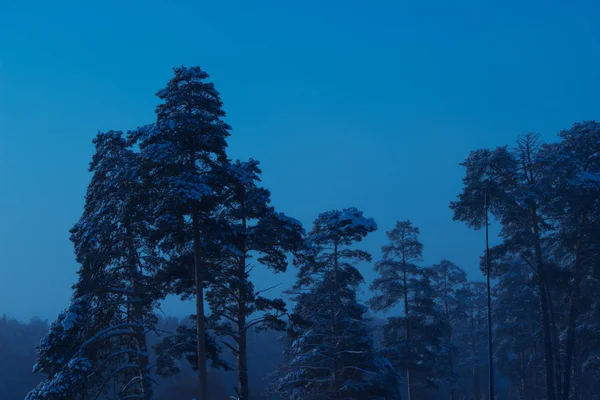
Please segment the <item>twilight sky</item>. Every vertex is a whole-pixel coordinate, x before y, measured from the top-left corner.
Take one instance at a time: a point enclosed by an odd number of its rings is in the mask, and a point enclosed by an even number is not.
[[[153,121],[156,93],[172,75],[171,67],[201,65],[211,76],[224,101],[228,121],[233,127],[229,153],[231,158],[256,158],[262,162],[264,185],[272,191],[273,205],[309,226],[320,211],[357,205],[381,227],[363,243],[377,258],[385,233],[397,220],[410,218],[421,230],[426,264],[448,258],[464,268],[472,279],[481,279],[477,266],[483,243],[482,234],[453,221],[448,205],[461,188],[462,168],[458,165],[471,149],[507,144],[526,131],[537,131],[549,140],[576,121],[600,119],[600,4],[596,1],[517,0],[397,1],[308,0],[300,1],[93,1],[0,0],[0,312],[23,320],[36,316],[52,319],[68,304],[77,269],[68,232],[82,211],[84,193],[90,176],[87,169],[92,153],[91,138],[100,130],[127,130]],[[281,276],[255,275],[259,289],[281,281],[283,289],[292,283],[294,271]],[[166,302],[166,313],[181,315],[189,309],[175,300]],[[363,269],[368,282],[374,275]]]

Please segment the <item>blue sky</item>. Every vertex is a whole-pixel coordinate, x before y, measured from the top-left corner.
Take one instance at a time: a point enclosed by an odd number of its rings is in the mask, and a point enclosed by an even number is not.
[[[321,211],[355,205],[376,219],[381,229],[366,240],[363,247],[377,254],[395,220],[410,218],[421,230],[426,264],[449,258],[464,268],[472,278],[481,278],[477,266],[483,243],[481,234],[453,221],[448,205],[461,188],[462,167],[457,166],[471,149],[507,144],[519,134],[534,130],[550,139],[576,121],[600,118],[600,25],[596,24],[600,6],[596,1],[336,1],[105,1],[101,2],[0,0],[0,313],[24,319],[36,316],[53,319],[68,303],[77,270],[67,232],[81,214],[92,150],[91,139],[99,130],[128,129],[153,121],[156,93],[171,76],[173,65],[199,65],[208,72],[222,96],[232,129],[230,157],[261,160],[265,185],[272,190],[274,205],[308,225]],[[293,272],[278,277],[257,273],[258,288],[282,281],[283,288],[293,281]],[[187,309],[171,300],[164,311],[179,314]],[[368,281],[373,273],[364,270]]]

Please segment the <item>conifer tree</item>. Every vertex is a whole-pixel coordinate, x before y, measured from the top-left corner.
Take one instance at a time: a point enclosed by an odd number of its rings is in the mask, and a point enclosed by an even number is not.
[[[292,400],[309,399],[320,400],[357,398],[364,399],[398,399],[397,378],[388,362],[377,356],[373,344],[372,337],[363,316],[367,309],[356,300],[356,289],[364,279],[354,264],[361,261],[368,262],[372,258],[367,252],[350,248],[354,243],[359,242],[369,233],[377,229],[374,221],[355,208],[351,208],[340,211],[336,210],[320,214],[307,240],[307,247],[298,257],[296,261],[300,269],[297,282],[294,288],[297,295],[286,349],[287,359],[279,372],[278,393]]]
[[[214,218],[219,227],[218,232],[213,238],[216,244],[207,268],[207,296],[211,314],[207,321],[214,335],[225,339],[220,342],[230,350],[236,359],[238,379],[237,398],[247,400],[249,396],[248,380],[247,335],[251,328],[284,330],[286,325],[281,318],[286,311],[285,304],[282,299],[269,299],[263,295],[264,290],[256,290],[250,276],[251,270],[258,265],[265,267],[276,273],[285,272],[288,263],[286,252],[299,249],[303,240],[303,230],[300,222],[275,211],[270,204],[270,192],[259,186],[261,172],[258,161],[250,160],[246,162],[227,163],[222,171],[219,192],[219,206]],[[178,293],[190,292],[192,280],[187,269],[173,268],[169,277],[175,285]],[[174,338],[167,338],[166,342],[195,340],[195,333],[182,327],[178,336]],[[186,333],[194,337],[186,337],[181,333]],[[165,347],[161,345],[161,353]]]
[[[554,248],[558,247],[559,254],[557,259],[564,260],[565,268],[571,277],[572,283],[570,290],[565,294],[570,300],[566,333],[562,400],[570,400],[572,386],[571,381],[576,340],[577,322],[580,315],[581,286],[593,256],[598,252],[598,245],[592,240],[598,209],[597,199],[600,195],[600,160],[597,155],[600,150],[600,124],[593,120],[574,124],[571,128],[560,132],[560,142],[547,145],[543,148],[544,160],[550,172],[547,178],[555,189],[554,194],[546,205],[546,214],[557,216],[554,231],[550,238]]]
[[[529,133],[519,138],[514,149],[510,150],[505,146],[493,150],[483,149],[471,152],[467,159],[462,165],[466,167],[466,173],[463,179],[464,186],[457,201],[451,203],[451,208],[454,212],[454,219],[462,221],[477,229],[485,224],[484,200],[487,196],[490,213],[497,218],[502,226],[501,236],[505,239],[501,249],[515,253],[535,267],[535,275],[537,283],[544,347],[546,390],[548,400],[557,400],[555,369],[556,357],[554,353],[551,315],[552,299],[548,286],[548,255],[544,250],[544,242],[552,228],[548,216],[544,211],[555,190],[549,177],[551,173],[537,135]]]
[[[474,400],[480,400],[482,397],[482,392],[483,388],[481,380],[481,371],[484,366],[484,360],[487,355],[485,348],[485,344],[487,339],[487,307],[486,286],[484,282],[478,281],[468,281],[461,290],[457,291],[457,297],[461,303],[465,313],[465,318],[460,320],[455,332],[459,352],[457,366],[457,374],[462,377],[462,393],[471,393],[470,397]]]
[[[497,273],[497,282],[494,289],[494,333],[495,361],[501,372],[505,373],[508,378],[521,398],[540,398],[537,393],[543,393],[545,381],[538,378],[540,371],[544,369],[543,358],[543,344],[538,312],[539,304],[536,298],[536,285],[529,268],[517,257],[506,256],[493,265],[499,265],[502,273]]]
[[[390,243],[382,247],[382,259],[375,264],[375,270],[379,275],[370,286],[375,295],[370,301],[371,307],[377,311],[389,310],[400,303],[403,307],[404,316],[400,317],[390,317],[385,327],[384,344],[396,367],[405,371],[407,386],[407,399],[415,399],[414,383],[415,377],[415,369],[420,369],[419,375],[425,382],[431,378],[431,373],[422,368],[427,362],[429,353],[423,340],[423,346],[418,346],[415,342],[415,337],[424,340],[426,336],[424,329],[427,320],[434,315],[432,290],[422,268],[416,265],[422,258],[423,245],[419,241],[419,229],[409,220],[397,222],[392,230],[386,233]],[[418,385],[423,388],[428,386],[422,382]]]
[[[161,246],[170,251],[174,259],[185,260],[189,252],[193,256],[194,285],[196,302],[197,354],[199,382],[198,400],[207,400],[206,336],[204,293],[207,277],[207,265],[210,255],[205,247],[211,243],[206,238],[212,236],[215,225],[211,222],[217,202],[218,179],[214,174],[226,161],[226,139],[229,135],[230,126],[223,121],[225,114],[219,94],[211,82],[207,82],[209,75],[198,67],[174,67],[174,76],[157,95],[162,102],[156,108],[156,122],[154,126],[139,135],[137,139],[153,186],[158,194],[154,211],[159,229]]]
[[[82,345],[91,335],[91,330],[94,326],[89,312],[91,304],[88,296],[74,298],[67,309],[60,313],[56,320],[51,325],[48,334],[42,338],[36,348],[37,361],[33,368],[33,372],[43,374],[47,377],[28,393],[26,400],[63,400],[68,399],[81,400],[85,398],[88,393],[92,393],[98,386],[99,382],[97,379],[87,379],[87,375],[94,369],[92,361],[95,357],[94,351],[88,351],[82,355],[79,351]]]
[[[465,272],[459,267],[445,258],[441,262],[430,267],[433,287],[439,312],[443,320],[444,329],[443,342],[443,353],[439,356],[446,363],[447,369],[447,374],[439,377],[448,381],[449,387],[449,396],[450,400],[456,399],[455,391],[459,377],[455,372],[456,361],[458,357],[456,337],[454,331],[457,326],[466,316],[466,306],[460,297],[462,291],[467,281]]]
[[[97,397],[117,381],[120,398],[151,399],[152,390],[145,332],[154,325],[153,309],[162,295],[154,279],[156,259],[153,243],[150,239],[152,227],[148,220],[148,198],[137,155],[129,146],[128,142],[121,132],[110,131],[98,134],[94,141],[96,150],[89,169],[93,174],[87,193],[83,215],[71,232],[77,260],[81,265],[71,307],[60,317],[38,349],[38,371],[49,375],[50,383],[42,388],[48,393],[57,390],[65,399],[92,393],[92,398]],[[57,380],[69,377],[69,382]],[[87,383],[92,378],[95,385]]]
[[[248,330],[252,328],[285,330],[285,322],[280,318],[286,311],[284,302],[280,299],[270,299],[263,296],[264,290],[256,290],[249,274],[254,267],[252,260],[276,273],[285,272],[288,263],[286,252],[296,250],[302,245],[303,231],[301,223],[278,212],[270,205],[270,192],[259,186],[261,172],[256,161],[251,159],[247,162],[237,162],[229,164],[225,176],[225,183],[218,217],[222,222],[222,244],[218,258],[209,279],[211,284],[209,302],[212,311],[211,318],[216,324],[216,333],[221,336],[227,336],[233,340],[234,346],[228,346],[237,359],[238,386],[237,391],[239,400],[249,400],[248,377],[247,340]],[[251,319],[252,314],[261,313]]]

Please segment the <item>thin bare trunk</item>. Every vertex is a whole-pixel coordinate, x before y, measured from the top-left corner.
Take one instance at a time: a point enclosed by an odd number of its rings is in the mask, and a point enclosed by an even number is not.
[[[410,345],[411,337],[410,333],[409,308],[408,292],[407,281],[407,274],[405,261],[403,255],[403,261],[404,269],[403,273],[404,295],[404,301],[405,323],[405,345],[407,349],[410,349]],[[412,381],[410,361],[409,361],[406,368],[407,382],[407,400],[411,400],[412,392]]]
[[[489,388],[489,394],[490,400],[495,400],[494,374],[493,351],[493,331],[492,327],[491,286],[491,271],[489,249],[489,233],[488,210],[489,203],[488,198],[488,190],[487,187],[484,199],[485,215],[485,243],[486,247],[485,254],[486,278],[487,288],[487,314],[488,336],[488,344]]]
[[[446,322],[448,324],[447,328],[448,330],[447,336],[448,344],[452,344],[452,329],[451,318],[448,303],[449,291],[450,291],[449,287],[448,276],[447,271],[444,275],[444,284],[443,288],[445,301],[444,302],[444,307]],[[449,359],[449,367],[451,372],[454,373],[454,363],[453,356],[454,355],[450,354]],[[449,395],[449,400],[455,400],[455,392],[454,388],[450,388]]]
[[[522,373],[520,385],[520,393],[519,397],[520,399],[524,399],[526,398],[525,394],[527,390],[527,387],[525,375]]]
[[[473,400],[479,400],[480,396],[479,366],[475,364],[472,365],[473,379]],[[476,341],[475,326],[475,320],[474,311],[475,310],[471,309],[470,321],[471,329],[471,352],[473,356],[477,351]]]
[[[201,256],[200,229],[197,215],[195,212],[193,216],[194,244],[194,265],[195,277],[196,299],[196,314],[197,336],[197,350],[198,384],[199,382],[198,400],[208,400],[207,393],[207,375],[205,331],[206,333],[204,311],[204,292],[203,294],[205,274],[204,273],[204,266],[202,265]]]
[[[244,328],[237,334],[239,335],[238,342],[237,364],[238,372],[238,394],[239,400],[248,400],[249,398],[248,376],[247,355],[247,332]],[[240,324],[245,322],[245,318],[240,318]]]
[[[139,285],[142,276],[142,272],[138,267],[136,260],[136,250],[132,238],[129,243],[129,250],[128,259],[131,288],[133,293],[133,300],[132,304],[128,304],[128,320],[131,311],[133,310],[134,328],[134,340],[136,345],[139,368],[140,385],[141,393],[143,399],[149,399],[151,395],[151,385],[148,373],[149,362],[146,335],[144,331],[144,324],[143,305],[141,301],[142,295]],[[128,230],[126,236],[131,236]],[[126,219],[125,224],[129,223]]]
[[[480,399],[481,391],[480,387],[479,368],[476,366],[474,366],[473,371],[473,400],[478,400]]]
[[[573,284],[569,314],[567,338],[565,359],[562,400],[569,400],[571,385],[572,362],[575,349],[575,325],[579,309],[580,287],[581,283],[582,273],[584,238],[584,230],[587,220],[587,214],[583,213],[581,217],[580,228],[576,249],[576,258],[573,267]]]
[[[150,380],[148,376],[148,369],[149,363],[148,356],[147,341],[143,326],[144,322],[143,313],[143,307],[139,300],[139,290],[134,279],[132,287],[136,301],[133,306],[135,322],[135,340],[138,353],[139,370],[140,376],[141,394],[143,399],[149,399],[151,393],[150,384]]]
[[[331,310],[332,332],[335,342],[339,340],[339,332],[336,319],[336,313],[339,307],[338,278],[338,245],[336,241],[334,245],[334,305]],[[337,354],[334,351],[333,356],[332,374],[333,376],[332,388],[333,392],[333,398],[336,399],[339,397],[340,380],[339,371],[339,362]]]
[[[237,277],[240,284],[238,291],[238,319],[237,358],[238,380],[238,394],[239,400],[249,400],[247,354],[247,338],[246,319],[247,315],[246,302],[246,293],[244,283],[246,280],[246,253],[245,238],[247,223],[244,211],[244,202],[245,196],[242,188],[241,197],[242,219],[242,234],[240,247],[242,255],[238,266]]]
[[[531,210],[531,220],[534,238],[534,246],[536,261],[536,266],[538,278],[538,284],[540,307],[540,311],[542,315],[542,327],[544,342],[546,376],[546,387],[548,400],[556,400],[556,394],[554,382],[554,366],[552,342],[548,303],[548,299],[546,295],[546,278],[543,263],[539,229],[537,217],[537,210],[534,205]]]
[[[556,388],[557,398],[560,398],[562,391],[562,384],[561,379],[562,373],[560,351],[560,342],[559,333],[555,317],[553,301],[548,286],[546,286],[546,295],[548,299],[549,311],[550,318],[553,336],[553,346],[552,346],[555,351],[554,357],[556,362],[555,380]]]
[[[474,330],[472,331],[477,333],[473,340],[473,353],[474,355],[478,347],[479,342],[480,344],[479,331],[480,333],[482,328],[481,323],[481,319],[482,311],[481,302],[477,300],[477,310],[476,312],[477,316],[477,320],[472,322],[474,326],[476,321],[476,331]],[[474,365],[475,371],[475,382],[476,388],[475,386],[476,393],[474,396],[474,400],[478,400],[481,398],[485,399],[485,395],[482,392],[480,385],[480,365]]]
[[[582,368],[581,363],[579,359],[579,357],[574,357],[574,375],[573,396],[573,400],[581,400],[580,379],[581,381]]]

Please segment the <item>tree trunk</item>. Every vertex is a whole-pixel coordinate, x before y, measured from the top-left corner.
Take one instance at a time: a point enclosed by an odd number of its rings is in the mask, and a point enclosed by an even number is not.
[[[237,358],[238,380],[238,394],[239,400],[248,400],[249,398],[248,376],[247,355],[247,332],[245,328],[238,331],[238,347]],[[240,326],[245,325],[245,316],[243,317],[240,316]]]
[[[132,239],[129,242],[129,250],[128,259],[131,288],[133,295],[132,304],[128,305],[128,315],[133,308],[134,338],[135,339],[139,367],[140,385],[142,399],[148,400],[152,397],[151,388],[151,383],[148,374],[149,362],[146,335],[144,331],[144,319],[142,299],[142,294],[139,285],[142,274],[137,265],[136,258],[136,250]],[[127,236],[131,236],[129,230],[127,230]],[[125,224],[130,223],[126,219]]]
[[[577,242],[575,262],[573,266],[573,284],[569,314],[567,338],[565,359],[562,400],[569,400],[571,385],[572,362],[575,349],[575,325],[579,309],[580,288],[582,275],[583,254],[584,240],[584,230],[587,220],[587,214],[583,213],[581,217],[580,228]]]
[[[480,396],[481,392],[480,385],[479,370],[478,366],[474,366],[473,369],[473,400],[480,400]]]
[[[448,304],[449,290],[448,286],[449,286],[447,273],[444,273],[444,285],[443,289],[445,298],[444,305],[445,315],[447,326],[447,338],[449,346],[452,342],[452,337],[453,333],[452,330],[452,326],[449,308]],[[454,361],[452,353],[450,353],[449,358],[449,367],[452,374],[454,371]],[[450,388],[449,395],[449,400],[455,400],[455,392],[454,388]],[[454,385],[454,382],[451,383]]]
[[[134,279],[132,287],[134,293],[135,301],[133,306],[135,322],[135,340],[138,353],[139,370],[140,376],[141,394],[143,399],[151,399],[151,384],[148,375],[148,369],[149,365],[147,343],[146,337],[144,330],[143,306],[140,302],[139,290]]]
[[[574,372],[575,374],[573,378],[574,378],[573,393],[573,400],[580,400],[581,398],[580,382],[581,378],[582,370],[581,363],[579,359],[579,357],[575,357],[574,364]]]
[[[547,395],[547,400],[556,400],[556,395],[554,381],[554,365],[551,332],[548,305],[547,301],[545,276],[543,263],[539,229],[537,218],[537,210],[534,205],[531,210],[531,220],[534,239],[534,246],[536,261],[536,267],[538,278],[538,284],[540,307],[540,311],[542,315],[542,328],[544,341],[545,361],[545,371]]]
[[[198,381],[199,385],[198,400],[208,400],[207,393],[207,375],[205,331],[206,333],[204,313],[204,296],[203,292],[204,286],[204,266],[202,265],[201,256],[200,229],[197,215],[195,212],[193,216],[194,244],[194,266],[195,276],[196,298],[196,314],[197,336],[197,353]]]
[[[241,193],[242,223],[242,234],[240,248],[242,255],[238,266],[237,277],[240,284],[238,291],[238,324],[237,328],[238,332],[237,346],[238,392],[239,400],[249,400],[249,394],[247,357],[247,334],[246,319],[247,315],[246,302],[246,293],[244,283],[246,280],[246,254],[245,237],[247,225],[244,208],[244,202],[245,198],[243,188]]]
[[[479,333],[481,330],[481,303],[477,300],[477,311],[476,309],[477,320],[475,320],[475,315],[473,311],[471,313],[471,323],[472,343],[472,354],[474,355],[478,352],[479,337]],[[480,366],[476,364],[473,365],[474,392],[473,396],[473,400],[480,400],[481,396],[480,377]]]
[[[562,381],[561,383],[562,373],[560,351],[560,342],[559,333],[556,321],[554,310],[553,301],[550,294],[550,289],[546,285],[546,295],[548,299],[549,310],[553,337],[553,346],[552,346],[555,351],[554,357],[556,362],[555,380],[556,388],[556,394],[558,400],[561,396],[562,390]]]
[[[238,296],[238,324],[237,329],[238,333],[237,342],[237,353],[238,391],[238,396],[240,400],[248,400],[250,396],[248,385],[248,337],[246,323],[246,319],[248,311],[246,308],[246,288],[244,284],[247,280],[246,273],[246,239],[247,223],[245,207],[246,195],[243,185],[239,187],[240,204],[242,215],[242,234],[238,242],[240,252],[242,255],[239,261],[237,272],[237,278],[240,285],[237,292]]]
[[[339,305],[338,280],[338,245],[336,241],[334,244],[334,254],[333,252],[334,260],[334,305],[331,311],[332,329],[332,333],[334,341],[339,341],[339,332],[336,319],[336,313]],[[333,352],[332,369],[333,367],[332,375],[333,383],[332,381],[333,398],[338,400],[339,396],[340,381],[339,370],[339,362],[337,353]]]
[[[407,351],[410,351],[410,346],[411,336],[409,316],[409,305],[407,280],[407,271],[406,258],[404,249],[402,253],[403,275],[403,284],[404,288],[403,292],[404,298],[405,329],[405,344]],[[410,359],[407,363],[406,371],[407,381],[407,400],[411,400],[412,394],[412,381]]]
[[[520,385],[519,386],[519,399],[527,399],[527,390],[528,392],[527,378],[525,364],[525,357],[523,353],[519,351],[519,361],[520,359],[519,368],[519,375],[520,373],[519,381]]]

